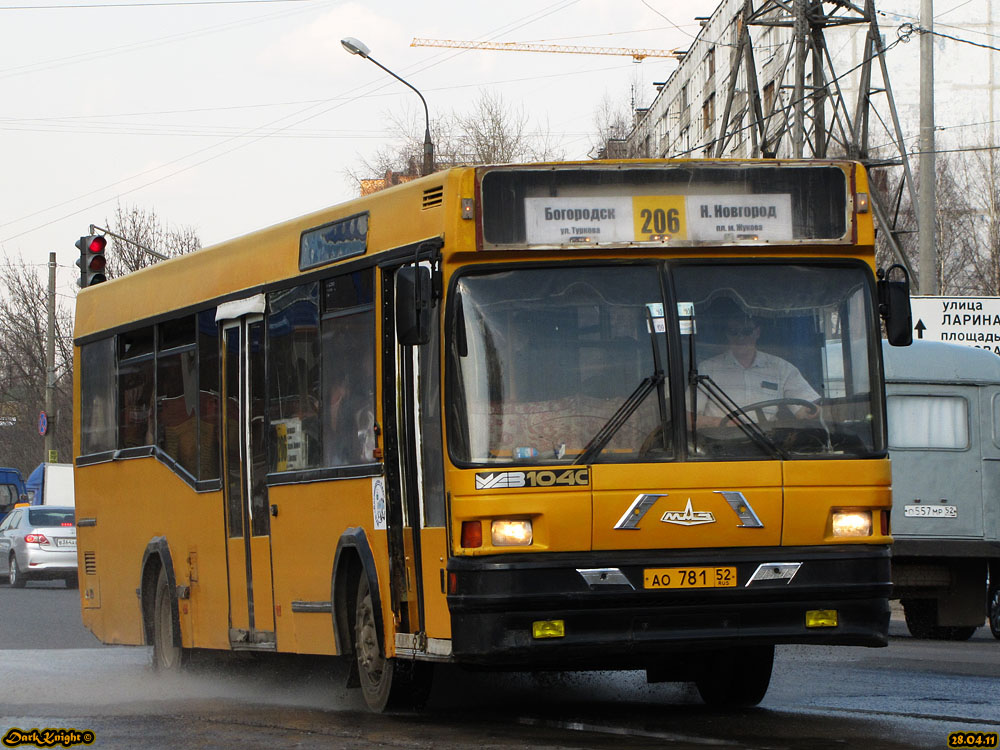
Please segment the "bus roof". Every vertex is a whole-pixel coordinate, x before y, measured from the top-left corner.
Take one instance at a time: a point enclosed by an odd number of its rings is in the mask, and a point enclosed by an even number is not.
[[[883,351],[885,366],[885,377],[887,382],[950,383],[1000,383],[1000,357],[990,351],[957,344],[932,341],[915,341],[909,347],[892,347],[883,340]]]
[[[225,296],[249,296],[260,291],[262,286],[298,276],[299,242],[303,231],[365,211],[370,211],[368,248],[386,248],[401,246],[439,236],[444,229],[442,187],[472,170],[451,169],[327,208],[130,273],[126,276],[85,289],[78,295],[74,337],[78,339],[136,321],[191,307],[204,307]],[[121,295],[123,281],[129,285],[129,294]],[[393,216],[407,216],[406,222],[392,221]],[[438,201],[428,202],[424,194],[434,194]]]

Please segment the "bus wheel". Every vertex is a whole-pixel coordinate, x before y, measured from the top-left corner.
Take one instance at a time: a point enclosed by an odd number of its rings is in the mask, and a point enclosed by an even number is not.
[[[996,639],[1000,640],[1000,587],[993,591],[988,606],[988,612],[989,626],[992,633]]]
[[[167,671],[179,669],[182,665],[184,653],[182,648],[174,643],[174,626],[177,615],[170,595],[168,580],[165,570],[161,568],[158,575],[154,597],[153,618],[153,666],[155,670]]]
[[[425,703],[429,694],[432,675],[431,665],[424,662],[389,659],[385,657],[376,626],[373,601],[366,576],[362,575],[357,592],[355,624],[355,650],[361,686],[366,704],[374,712],[406,708],[419,708]]]
[[[709,652],[700,662],[700,673],[695,682],[700,695],[705,703],[714,707],[746,707],[758,705],[767,692],[773,667],[774,645],[762,646],[750,646]]]

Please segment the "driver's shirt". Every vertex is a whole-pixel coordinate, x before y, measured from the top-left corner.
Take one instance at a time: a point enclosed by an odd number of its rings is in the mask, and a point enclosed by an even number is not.
[[[751,365],[745,368],[736,359],[731,351],[727,350],[721,354],[699,363],[698,374],[707,375],[726,394],[741,407],[764,401],[785,398],[801,399],[812,402],[820,398],[819,394],[811,387],[796,367],[784,359],[758,350]],[[703,415],[721,417],[727,412],[710,399],[703,388],[699,390],[698,412]],[[777,411],[777,405],[764,408],[765,417],[773,419]],[[799,407],[792,406],[792,411],[797,411]],[[756,419],[756,414],[750,413],[751,418]]]

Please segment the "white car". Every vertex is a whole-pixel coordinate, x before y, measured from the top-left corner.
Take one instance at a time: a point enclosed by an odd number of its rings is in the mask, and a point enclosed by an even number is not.
[[[17,506],[0,524],[0,577],[6,577],[11,587],[23,588],[29,580],[64,579],[68,588],[78,588],[78,572],[75,519],[74,507],[49,506]]]

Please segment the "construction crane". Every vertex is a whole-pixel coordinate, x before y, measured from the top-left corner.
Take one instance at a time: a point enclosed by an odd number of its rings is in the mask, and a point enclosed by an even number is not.
[[[671,50],[636,48],[579,46],[512,42],[464,41],[418,38],[411,40],[411,46],[496,50],[503,51],[520,51],[630,56],[638,63],[646,57],[683,59],[686,50]]]

